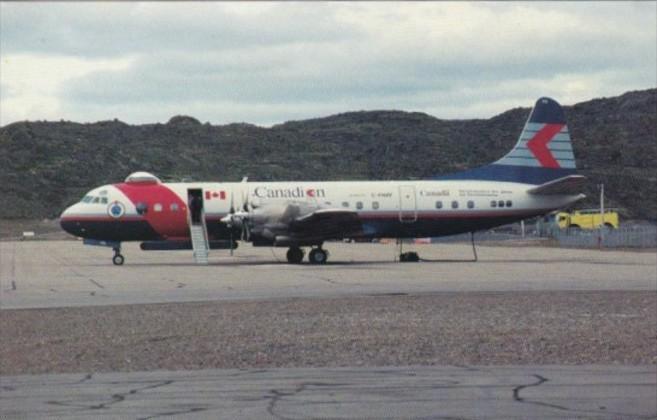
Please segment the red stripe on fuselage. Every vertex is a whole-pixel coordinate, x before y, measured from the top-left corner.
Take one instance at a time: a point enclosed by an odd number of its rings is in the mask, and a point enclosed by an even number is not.
[[[170,237],[181,237],[188,236],[188,227],[186,214],[187,210],[187,205],[177,194],[163,184],[135,184],[122,183],[113,185],[117,188],[135,205],[139,203],[146,203],[148,210],[143,217],[157,233],[165,238]],[[178,211],[171,211],[171,205],[175,203],[178,207]],[[161,205],[161,211],[155,211],[156,204]]]

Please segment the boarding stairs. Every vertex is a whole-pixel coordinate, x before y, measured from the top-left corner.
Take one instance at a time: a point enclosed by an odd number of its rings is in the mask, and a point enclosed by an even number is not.
[[[205,223],[202,217],[202,222],[197,224],[195,223],[190,223],[190,235],[192,243],[194,261],[198,264],[208,264],[209,245],[207,235],[207,231]]]

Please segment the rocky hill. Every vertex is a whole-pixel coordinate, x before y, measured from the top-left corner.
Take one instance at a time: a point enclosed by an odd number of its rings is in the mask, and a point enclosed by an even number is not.
[[[464,120],[441,120],[425,114],[394,111],[351,112],[323,118],[291,122],[267,128],[247,124],[213,125],[185,116],[175,116],[166,124],[129,125],[117,120],[85,124],[70,122],[18,122],[0,128],[0,193],[3,198],[0,219],[54,217],[94,186],[123,180],[127,174],[137,170],[150,171],[167,180],[193,179],[198,180],[235,181],[246,175],[252,180],[417,179],[477,166],[493,161],[505,154],[515,144],[530,108],[517,108],[488,119]],[[657,88],[627,93],[617,97],[597,99],[565,107],[579,168],[589,179],[585,192],[589,197],[584,205],[597,205],[597,184],[604,183],[609,206],[622,207],[625,217],[657,219],[657,176],[655,169],[657,154]]]

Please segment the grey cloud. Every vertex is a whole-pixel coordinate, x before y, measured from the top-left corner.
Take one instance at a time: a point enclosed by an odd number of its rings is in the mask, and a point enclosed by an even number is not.
[[[331,101],[356,97],[386,97],[432,90],[448,91],[475,84],[486,85],[514,79],[549,78],[562,73],[595,73],[599,71],[618,71],[647,67],[641,61],[651,54],[641,54],[641,46],[609,39],[593,39],[579,37],[571,42],[573,48],[564,49],[563,44],[567,39],[543,44],[530,41],[494,60],[484,55],[478,55],[475,47],[464,48],[462,52],[445,57],[439,46],[427,48],[420,54],[404,54],[403,50],[392,55],[372,53],[359,55],[358,51],[367,51],[371,43],[363,42],[352,45],[338,46],[307,43],[290,46],[276,46],[228,50],[218,53],[197,54],[180,52],[143,56],[129,69],[119,72],[98,72],[70,81],[62,90],[63,97],[70,101],[114,103],[150,103],[156,101],[219,101],[226,100],[271,103],[317,100]]]
[[[4,53],[15,53],[24,52],[69,55],[100,56],[106,57],[139,53],[155,53],[180,50],[193,51],[219,51],[227,48],[282,44],[297,42],[300,36],[307,41],[334,41],[359,36],[358,31],[352,27],[346,27],[336,22],[325,4],[301,4],[291,8],[286,5],[275,5],[264,13],[241,15],[227,11],[222,3],[185,3],[185,9],[180,9],[181,4],[169,3],[95,3],[91,4],[39,3],[39,7],[34,7],[34,3],[3,3],[0,24],[2,31],[1,47]],[[246,4],[245,8],[257,6]],[[140,10],[146,6],[150,11]]]
[[[323,3],[265,4],[262,12],[248,2],[238,14],[226,9],[222,3],[196,3],[177,9],[169,4],[98,3],[92,4],[13,4],[1,3],[2,54],[25,52],[86,57],[133,58],[132,65],[123,71],[99,71],[67,81],[58,92],[64,119],[83,120],[118,118],[131,122],[164,121],[176,113],[188,113],[213,122],[243,121],[266,124],[351,110],[392,108],[430,112],[439,117],[488,116],[492,105],[530,104],[546,87],[561,94],[558,82],[566,76],[585,83],[593,78],[612,82],[587,96],[622,93],[625,87],[644,88],[656,85],[657,41],[656,8],[638,4],[542,3],[478,3],[479,7],[492,10],[498,18],[526,7],[552,18],[569,20],[559,31],[539,27],[525,34],[510,24],[496,32],[477,27],[462,37],[427,33],[396,21],[394,11],[415,4],[389,3],[374,5],[389,11],[391,19],[372,29],[366,12],[355,22],[343,19],[339,11],[353,11],[350,4]]]

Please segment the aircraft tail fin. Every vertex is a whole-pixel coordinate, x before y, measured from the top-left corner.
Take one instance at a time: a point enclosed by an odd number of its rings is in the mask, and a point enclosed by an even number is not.
[[[537,100],[514,148],[502,158],[491,164],[481,167],[450,175],[438,176],[434,179],[457,179],[488,180],[527,183],[537,185],[576,174],[576,167],[571,140],[564,113],[562,107],[552,99],[544,97]]]

